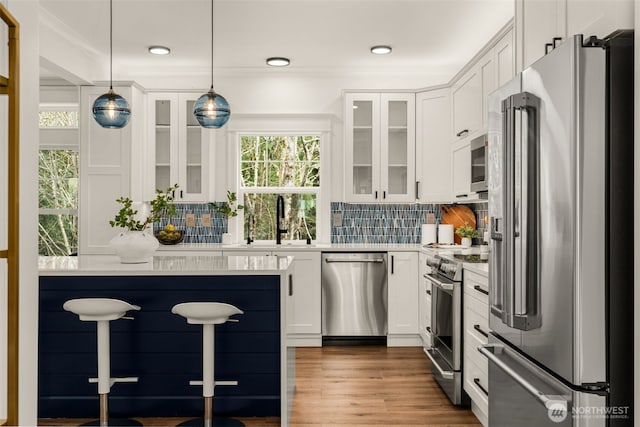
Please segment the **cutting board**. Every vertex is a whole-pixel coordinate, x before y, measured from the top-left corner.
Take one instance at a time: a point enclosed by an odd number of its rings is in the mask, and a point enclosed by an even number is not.
[[[467,205],[441,205],[440,208],[442,216],[441,223],[447,224],[451,224],[454,226],[454,230],[463,225],[467,222],[473,229],[476,229],[476,218],[474,212]],[[457,245],[461,243],[461,237],[454,233],[454,241]]]

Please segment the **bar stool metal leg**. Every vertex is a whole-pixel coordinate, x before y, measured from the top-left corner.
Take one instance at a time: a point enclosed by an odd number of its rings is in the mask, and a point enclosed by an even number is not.
[[[90,378],[88,383],[97,383],[99,402],[99,419],[82,425],[87,425],[104,427],[111,426],[142,426],[140,422],[129,419],[110,419],[108,398],[112,384],[119,382],[138,382],[138,377],[112,378],[110,370],[110,321],[125,318],[126,311],[133,310],[140,310],[140,307],[120,300],[108,298],[81,298],[66,301],[63,305],[64,310],[69,311],[79,316],[80,321],[87,321],[96,322],[97,348],[97,378]]]
[[[203,418],[197,418],[178,424],[182,427],[242,427],[246,425],[240,421],[232,418],[214,416],[213,405],[215,385],[237,385],[238,381],[216,381],[214,369],[215,343],[215,334],[214,325],[234,321],[228,317],[235,314],[244,314],[241,310],[228,304],[211,302],[195,302],[178,304],[172,308],[172,312],[186,318],[189,323],[202,325],[202,341],[203,345],[202,356],[202,381],[190,381],[190,385],[202,385],[202,392],[204,408]]]

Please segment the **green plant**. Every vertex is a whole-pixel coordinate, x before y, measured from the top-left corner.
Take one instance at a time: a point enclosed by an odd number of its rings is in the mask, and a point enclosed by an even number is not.
[[[478,238],[479,234],[477,230],[471,227],[468,223],[469,222],[465,222],[465,224],[457,228],[455,231],[456,234],[463,238]]]
[[[177,183],[168,188],[164,191],[156,189],[156,198],[150,202],[150,213],[142,222],[134,217],[139,213],[132,207],[133,201],[127,197],[121,197],[115,200],[123,206],[116,215],[114,219],[108,222],[113,227],[121,227],[133,231],[141,231],[151,224],[160,220],[163,215],[169,217],[175,216],[177,212],[174,203],[173,192],[179,187]]]
[[[244,209],[243,205],[239,205],[235,206],[237,202],[237,196],[235,192],[227,191],[227,202],[223,202],[220,206],[220,204],[210,203],[211,209],[224,216],[228,218],[234,217],[238,215],[238,210]]]

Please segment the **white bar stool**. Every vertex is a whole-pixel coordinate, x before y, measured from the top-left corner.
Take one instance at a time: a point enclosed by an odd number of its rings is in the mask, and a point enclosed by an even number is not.
[[[242,422],[234,419],[221,417],[213,417],[213,403],[214,389],[216,385],[237,385],[238,381],[215,381],[214,370],[214,325],[229,322],[238,322],[238,319],[230,319],[230,316],[237,314],[244,314],[244,312],[233,305],[216,302],[188,302],[175,305],[172,309],[172,313],[179,315],[187,319],[188,324],[201,324],[203,328],[203,379],[199,381],[190,381],[190,385],[202,385],[204,401],[204,418],[190,420],[179,425],[182,426],[227,427],[244,426]]]
[[[98,371],[97,378],[89,378],[89,383],[97,383],[100,402],[100,417],[98,422],[91,422],[83,425],[99,425],[103,427],[111,425],[142,425],[134,420],[109,420],[108,411],[108,396],[111,387],[114,383],[123,382],[133,383],[138,381],[138,377],[110,378],[110,337],[109,322],[118,319],[133,319],[124,315],[130,310],[140,310],[140,307],[120,300],[107,298],[81,298],[66,301],[63,305],[63,309],[78,315],[81,321],[93,321],[97,323],[97,349]]]

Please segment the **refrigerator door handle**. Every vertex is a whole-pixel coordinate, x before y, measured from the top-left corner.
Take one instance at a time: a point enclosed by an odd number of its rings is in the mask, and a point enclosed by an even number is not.
[[[508,285],[503,287],[503,304],[502,321],[509,326],[524,331],[539,328],[541,324],[537,249],[539,216],[539,124],[540,99],[531,93],[523,92],[511,96],[503,101],[503,120],[505,124],[505,139],[504,156],[505,172],[503,176],[503,186],[505,192],[504,215],[507,220],[504,226],[505,239],[503,265],[503,281]],[[523,111],[527,112],[526,142],[519,141],[520,145],[516,148],[516,111]],[[523,296],[521,283],[525,282]]]
[[[524,295],[520,295],[521,287],[516,288],[516,299],[524,302],[524,313],[514,313],[515,327],[525,331],[541,327],[540,304],[540,291],[538,269],[538,258],[537,247],[539,239],[538,225],[539,221],[539,158],[540,136],[539,132],[540,118],[540,98],[526,91],[512,96],[512,104],[515,109],[527,112],[526,143],[521,146],[521,168],[526,167],[524,177],[527,185],[521,185],[525,190],[521,198],[520,224],[521,228],[520,236],[522,247],[522,255],[520,259],[520,270],[524,284]]]
[[[500,344],[487,344],[478,347],[478,351],[488,358],[490,363],[492,363],[515,381],[540,402],[544,406],[549,409],[551,406],[562,405],[566,411],[569,406],[569,400],[564,396],[557,395],[549,396],[539,390],[519,374],[506,363],[500,359],[499,355],[504,350],[504,346]]]

